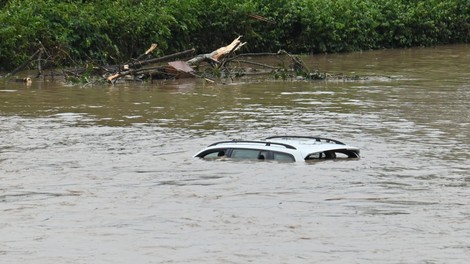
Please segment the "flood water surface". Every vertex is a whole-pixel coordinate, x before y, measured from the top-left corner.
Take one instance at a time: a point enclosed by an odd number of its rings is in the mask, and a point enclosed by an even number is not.
[[[196,79],[151,83],[132,83],[84,87],[65,85],[57,81],[36,81],[30,86],[14,82],[3,82],[0,87],[0,256],[2,263],[349,263],[466,263],[470,256],[470,173],[470,107],[470,46],[458,45],[426,49],[390,50],[334,55],[302,57],[309,66],[324,72],[368,77],[357,81],[285,81],[240,79],[232,82],[209,84]],[[314,135],[333,138],[361,148],[361,159],[310,163],[207,161],[191,158],[197,151],[214,141],[234,139],[261,139],[269,135]]]

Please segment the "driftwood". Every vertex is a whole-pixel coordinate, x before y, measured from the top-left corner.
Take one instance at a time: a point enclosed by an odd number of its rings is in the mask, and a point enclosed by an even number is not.
[[[131,69],[113,74],[107,77],[106,80],[110,83],[114,83],[120,78],[130,76],[137,80],[136,76],[141,75],[140,79],[152,78],[156,76],[167,76],[167,78],[175,78],[179,77],[182,78],[193,77],[197,76],[192,68],[188,70],[186,67],[189,67],[184,61],[174,61],[164,65],[159,65],[150,67],[146,67]],[[186,64],[185,68],[182,64],[183,64]],[[178,63],[183,63],[179,65]]]
[[[193,49],[191,49],[164,56],[157,58],[149,59],[147,60],[141,61],[137,64],[141,65],[145,65],[167,61],[177,58],[184,57],[193,54],[195,51],[194,47]]]
[[[153,51],[152,47],[156,47],[156,44],[152,44],[151,48],[141,55],[135,60],[126,64],[122,67],[113,66],[116,68],[121,69],[107,77],[106,80],[111,83],[115,83],[117,79],[118,79],[124,76],[130,75],[134,75],[143,73],[147,73],[148,75],[152,75],[150,71],[154,70],[160,73],[165,72],[164,67],[160,66],[147,68],[140,68],[143,66],[155,63],[167,61],[180,57],[186,56],[190,54],[193,54],[195,50],[193,49],[188,50],[176,53],[158,58],[149,59],[145,60],[138,60],[149,54]]]
[[[71,69],[61,69],[61,74],[52,72],[50,74],[51,78],[58,74],[70,81],[93,83],[105,81],[114,85],[120,79],[137,81],[159,79],[194,78],[200,78],[209,82],[214,82],[218,80],[249,75],[268,75],[278,79],[327,79],[329,75],[317,71],[311,72],[303,61],[299,57],[289,53],[284,50],[280,50],[276,53],[247,53],[235,54],[247,43],[241,41],[239,36],[226,46],[221,47],[209,53],[194,56],[195,48],[160,57],[152,58],[152,54],[158,48],[157,44],[153,44],[143,53],[136,58],[120,64],[112,65],[104,65],[88,64],[81,68]],[[25,62],[8,75],[12,75],[26,67],[37,58],[38,76],[41,75],[43,66],[41,62],[43,54],[48,54],[45,47],[41,47]],[[277,58],[278,62],[270,63],[264,63],[256,58],[261,56]],[[252,15],[252,18],[261,20],[264,18]]]
[[[124,64],[122,68],[125,72],[118,71],[118,72],[108,77],[107,76],[107,81],[113,83],[115,82],[115,80],[125,75],[130,74],[131,74],[133,70],[130,69],[129,64],[133,64],[135,63],[139,64],[139,61],[145,57],[146,57],[151,53],[154,51],[157,46],[158,45],[154,43],[152,44],[151,45],[149,49],[148,49],[142,54],[134,61],[129,63]]]
[[[128,75],[135,76],[144,73],[147,75],[152,76],[152,70],[159,74],[167,73],[168,75],[173,77],[180,76],[190,76],[204,78],[205,80],[213,82],[213,80],[195,73],[195,70],[190,66],[197,65],[203,61],[208,61],[212,64],[218,64],[221,66],[225,64],[221,59],[229,56],[234,52],[240,49],[246,42],[242,43],[240,40],[241,36],[235,39],[228,45],[217,49],[210,53],[199,55],[185,62],[181,61],[177,61],[169,62],[167,65],[149,69],[150,68],[143,69],[139,67],[147,64],[160,62],[183,55],[194,52],[194,49],[170,55],[163,58],[150,59],[145,61],[140,61],[139,59],[152,52],[155,47],[150,49],[144,54],[140,56],[135,60],[126,64],[121,67],[117,67],[119,70],[108,76],[106,79],[109,83],[115,83],[118,79]]]

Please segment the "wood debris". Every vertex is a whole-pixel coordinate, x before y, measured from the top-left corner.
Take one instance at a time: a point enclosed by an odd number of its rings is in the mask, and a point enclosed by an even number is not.
[[[191,49],[160,57],[152,57],[158,45],[154,43],[143,53],[136,58],[121,64],[111,65],[98,65],[88,62],[85,67],[72,69],[63,69],[59,72],[53,71],[47,76],[62,76],[67,80],[87,81],[92,80],[98,81],[102,80],[114,85],[119,81],[141,81],[159,79],[200,78],[209,82],[215,82],[219,79],[232,79],[248,75],[267,75],[282,79],[294,78],[319,79],[327,78],[326,74],[320,74],[316,70],[313,74],[298,56],[292,55],[282,49],[276,53],[236,53],[248,43],[241,41],[242,36],[238,36],[229,44],[206,54],[194,55],[196,49]],[[43,70],[42,56],[45,52],[45,48],[41,47],[23,64],[8,75],[12,75],[30,65],[36,60],[38,69],[38,76],[47,77]],[[256,57],[273,56],[279,61],[274,65],[258,62]],[[250,17],[261,20],[264,18],[254,15]]]

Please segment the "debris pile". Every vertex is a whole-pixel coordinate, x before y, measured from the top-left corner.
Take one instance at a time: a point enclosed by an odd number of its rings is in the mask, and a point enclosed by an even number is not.
[[[264,75],[279,79],[324,80],[333,76],[317,71],[310,71],[304,62],[299,57],[289,53],[284,50],[280,50],[276,53],[236,53],[247,43],[241,41],[241,35],[228,45],[217,49],[210,53],[195,55],[195,48],[156,58],[152,57],[153,51],[158,48],[158,44],[153,44],[142,54],[136,58],[121,64],[105,66],[101,65],[87,64],[83,67],[70,69],[54,69],[47,73],[42,69],[43,59],[46,49],[42,46],[25,62],[6,76],[12,76],[32,64],[36,62],[38,72],[35,78],[57,78],[61,77],[70,82],[92,83],[99,82],[107,82],[111,84],[127,81],[152,81],[158,79],[199,78],[211,83],[222,80],[238,78],[243,76]],[[270,56],[274,58],[272,65],[259,62],[255,58]]]

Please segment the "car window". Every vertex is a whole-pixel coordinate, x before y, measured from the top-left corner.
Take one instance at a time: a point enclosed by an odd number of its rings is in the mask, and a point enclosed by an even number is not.
[[[233,149],[230,157],[236,159],[262,159],[266,158],[266,151],[262,151],[253,149]]]
[[[305,160],[320,159],[321,155],[321,151],[320,153],[312,153],[308,155],[305,159]]]
[[[308,155],[305,159],[305,160],[320,159],[335,159],[336,157],[336,153],[333,151],[326,151],[324,152],[312,153]]]
[[[226,149],[215,149],[217,150],[212,150],[203,154],[202,157],[202,158],[207,159],[214,159],[224,157],[226,154]]]
[[[340,159],[353,158],[357,158],[358,154],[353,151],[343,150],[334,150],[330,151],[327,151],[309,154],[305,159],[306,160],[329,159]]]
[[[260,151],[257,158],[260,160],[264,160],[268,158],[268,151]]]
[[[295,161],[295,158],[291,154],[279,152],[273,152],[273,159],[277,161]]]

